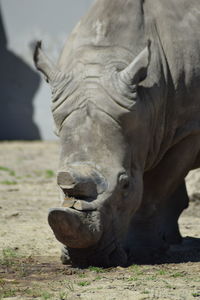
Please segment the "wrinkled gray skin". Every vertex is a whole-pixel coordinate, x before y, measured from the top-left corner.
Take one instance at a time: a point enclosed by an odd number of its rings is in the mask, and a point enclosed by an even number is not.
[[[151,251],[168,249],[169,245],[181,242],[177,220],[182,211],[189,205],[184,179],[189,170],[199,167],[200,161],[199,151],[200,143],[200,0],[163,1],[159,0],[97,0],[88,13],[75,28],[68,40],[60,57],[58,64],[54,65],[47,57],[38,42],[34,57],[37,68],[44,74],[52,89],[52,109],[57,134],[60,138],[61,145],[60,164],[58,175],[58,183],[62,192],[64,203],[62,208],[52,209],[49,214],[49,223],[57,239],[65,245],[62,257],[64,264],[69,260],[74,264],[80,266],[96,265],[103,266],[127,265],[131,260],[142,258]]]

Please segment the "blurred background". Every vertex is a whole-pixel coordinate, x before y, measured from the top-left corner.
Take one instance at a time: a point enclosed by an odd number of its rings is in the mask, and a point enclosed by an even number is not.
[[[35,69],[32,58],[33,50],[33,45],[36,40],[42,40],[45,49],[50,57],[57,60],[65,41],[73,28],[94,0],[13,0],[0,0],[0,81],[0,89],[1,93],[0,98],[0,140],[52,140],[56,139],[53,133],[53,123],[50,108],[50,88]]]

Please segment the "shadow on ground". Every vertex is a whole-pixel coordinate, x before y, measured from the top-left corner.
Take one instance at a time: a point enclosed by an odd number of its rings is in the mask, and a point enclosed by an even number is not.
[[[134,256],[136,257],[132,257],[131,256],[129,265],[134,264],[160,264],[171,263],[175,264],[191,262],[200,262],[200,238],[188,237],[183,238],[183,239],[181,244],[172,246],[164,253],[157,251],[149,251],[148,255],[145,250],[145,254],[144,255],[141,251],[139,255]]]

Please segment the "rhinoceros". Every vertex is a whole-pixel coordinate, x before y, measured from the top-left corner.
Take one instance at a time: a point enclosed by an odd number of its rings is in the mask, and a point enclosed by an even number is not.
[[[34,55],[35,66],[43,73],[52,90],[52,111],[55,123],[56,133],[60,137],[61,151],[57,182],[61,191],[63,202],[62,207],[49,210],[48,220],[57,240],[63,244],[62,261],[85,267],[90,265],[105,266],[127,265],[131,259],[140,258],[155,251],[165,251],[170,245],[180,243],[182,238],[179,230],[178,219],[181,213],[189,204],[184,178],[191,169],[198,168],[200,164],[200,29],[200,0],[194,0],[145,0],[97,0],[75,28],[66,43],[57,64],[53,63],[47,56],[41,46],[41,41],[37,44]]]

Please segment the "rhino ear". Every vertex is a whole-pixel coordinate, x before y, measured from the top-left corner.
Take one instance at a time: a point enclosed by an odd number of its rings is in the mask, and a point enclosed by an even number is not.
[[[122,81],[128,85],[133,85],[137,86],[140,82],[146,78],[151,55],[150,47],[151,43],[152,42],[148,41],[148,44],[136,57],[126,68],[119,73],[119,76]]]
[[[47,56],[42,49],[41,41],[38,41],[35,47],[34,55],[33,57],[36,68],[43,73],[47,82],[52,83],[59,72],[59,71],[56,66]]]

